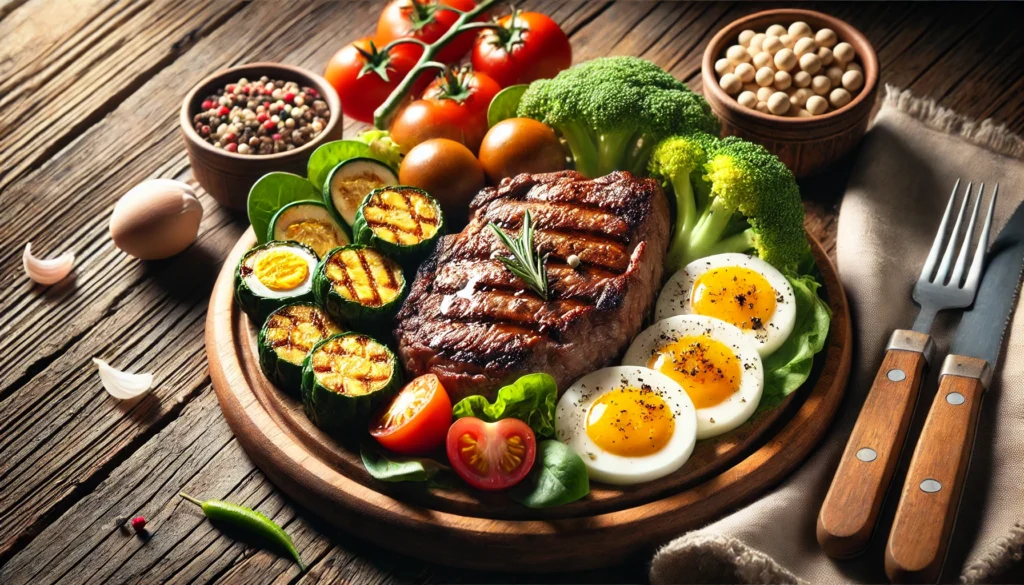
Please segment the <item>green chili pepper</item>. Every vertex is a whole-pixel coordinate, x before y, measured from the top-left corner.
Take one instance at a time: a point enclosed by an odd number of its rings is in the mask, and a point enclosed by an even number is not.
[[[208,519],[229,524],[263,537],[285,549],[298,563],[300,570],[304,571],[305,567],[295,546],[289,535],[276,523],[261,513],[252,509],[221,500],[213,500],[201,501],[182,492],[180,496],[190,502],[200,506]]]

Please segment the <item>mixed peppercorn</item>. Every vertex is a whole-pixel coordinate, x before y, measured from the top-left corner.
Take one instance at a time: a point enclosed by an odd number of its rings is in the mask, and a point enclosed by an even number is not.
[[[243,78],[236,83],[228,84],[205,98],[201,105],[201,111],[193,116],[193,128],[204,140],[218,148],[244,155],[260,155],[290,151],[307,143],[322,133],[332,114],[326,103],[315,89],[301,86],[293,81],[272,80],[265,76],[253,81]]]

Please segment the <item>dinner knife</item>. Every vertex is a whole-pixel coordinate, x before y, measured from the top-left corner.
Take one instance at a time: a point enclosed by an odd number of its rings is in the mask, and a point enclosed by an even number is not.
[[[938,579],[953,528],[972,449],[983,396],[991,382],[1002,342],[1019,292],[1024,258],[1024,204],[1016,210],[993,244],[973,307],[964,313],[940,373],[939,387],[914,451],[885,552],[885,572],[894,583],[933,583]]]

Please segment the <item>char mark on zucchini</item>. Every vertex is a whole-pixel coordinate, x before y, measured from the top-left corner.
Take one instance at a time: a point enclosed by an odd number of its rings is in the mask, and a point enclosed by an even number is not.
[[[520,175],[481,192],[472,202],[473,217],[462,233],[442,238],[432,256],[424,262],[403,308],[398,315],[396,332],[399,354],[407,370],[413,374],[435,373],[455,399],[479,393],[492,398],[498,387],[526,373],[549,372],[563,389],[579,376],[615,360],[638,330],[651,308],[660,281],[669,228],[667,203],[658,183],[620,172],[591,181],[572,171],[537,175]],[[492,256],[509,253],[487,224],[491,222],[515,236],[527,209],[532,215],[539,254],[548,254],[549,301],[544,301]],[[579,267],[568,267],[569,256],[579,257]]]

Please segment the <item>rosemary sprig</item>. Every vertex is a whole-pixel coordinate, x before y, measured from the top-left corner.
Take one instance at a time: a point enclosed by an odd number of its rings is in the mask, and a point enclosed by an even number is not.
[[[548,284],[545,263],[549,255],[539,256],[533,243],[534,231],[530,214],[528,210],[524,215],[519,238],[511,238],[492,222],[488,224],[495,232],[512,254],[512,257],[496,256],[509,271],[520,278],[535,292],[544,300],[548,300]]]

